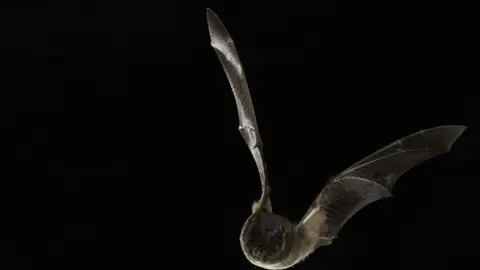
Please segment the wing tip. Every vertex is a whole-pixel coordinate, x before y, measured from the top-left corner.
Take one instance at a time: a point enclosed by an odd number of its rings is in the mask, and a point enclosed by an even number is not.
[[[223,23],[218,16],[212,9],[208,8],[206,10],[207,23],[212,47],[216,48],[218,44],[227,43],[233,43],[233,41],[230,36]]]
[[[213,45],[213,35],[214,31],[213,26],[215,22],[215,20],[218,20],[218,16],[216,14],[212,9],[208,8],[206,10],[206,15],[208,28],[211,41],[211,45]]]
[[[216,36],[219,31],[222,27],[223,25],[218,16],[212,9],[208,8],[207,7],[206,12],[207,22],[211,39],[213,40],[213,37]]]
[[[216,14],[212,9],[208,8],[206,8],[206,14],[207,20],[209,20],[214,16],[216,16]]]
[[[446,152],[450,152],[452,147],[458,139],[465,131],[468,127],[464,125],[446,125],[442,126],[439,126],[432,129],[446,129],[450,132],[447,132],[448,136],[447,141],[448,139],[448,143],[446,146]]]
[[[456,138],[456,139],[462,135],[468,128],[467,126],[463,125],[458,125],[456,126],[458,129],[458,134]]]
[[[431,130],[446,129],[455,130],[459,132],[460,134],[469,127],[465,126],[466,125],[440,125],[442,126],[438,126],[425,130],[426,131]]]

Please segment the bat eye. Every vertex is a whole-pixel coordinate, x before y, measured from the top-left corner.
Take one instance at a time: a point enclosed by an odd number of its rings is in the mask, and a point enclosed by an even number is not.
[[[278,241],[282,240],[282,234],[281,233],[277,233],[275,236],[275,239]]]

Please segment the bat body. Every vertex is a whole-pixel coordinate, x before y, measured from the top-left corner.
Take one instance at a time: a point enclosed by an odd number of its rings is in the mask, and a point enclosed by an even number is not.
[[[258,169],[262,186],[262,194],[260,200],[255,202],[252,207],[252,213],[243,226],[240,236],[241,247],[246,257],[252,264],[267,269],[284,269],[294,266],[315,251],[318,247],[328,245],[335,239],[343,225],[357,212],[372,202],[391,196],[392,189],[400,176],[413,167],[440,154],[449,152],[453,144],[467,127],[458,125],[442,126],[420,131],[400,139],[360,160],[330,179],[299,222],[294,223],[283,217],[273,213],[269,197],[270,189],[266,173],[266,166],[263,158],[262,143],[245,75],[232,39],[216,14],[207,8],[207,19],[212,46],[215,50],[227,76],[235,98],[240,123],[239,130],[254,158]]]

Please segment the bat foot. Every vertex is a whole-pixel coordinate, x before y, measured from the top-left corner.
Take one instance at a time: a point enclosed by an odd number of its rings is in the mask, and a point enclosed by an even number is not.
[[[322,237],[318,239],[317,244],[316,246],[318,247],[331,245],[334,238],[326,238]]]

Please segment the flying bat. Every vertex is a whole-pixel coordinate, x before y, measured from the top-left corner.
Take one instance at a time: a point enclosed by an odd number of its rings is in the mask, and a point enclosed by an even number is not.
[[[295,223],[282,216],[273,213],[269,196],[271,191],[267,177],[267,171],[263,156],[262,143],[245,75],[233,41],[217,15],[211,10],[207,8],[207,20],[211,43],[224,69],[233,92],[239,117],[239,130],[252,154],[258,169],[262,188],[261,198],[253,203],[252,213],[243,225],[240,235],[241,247],[245,256],[252,264],[267,269],[284,269],[292,267],[303,260],[321,246],[326,246],[332,243],[345,223],[357,212],[372,202],[391,196],[391,191],[400,176],[413,167],[440,154],[449,152],[453,144],[467,127],[459,125],[440,126],[420,131],[400,139],[360,160],[330,179],[299,222]]]

